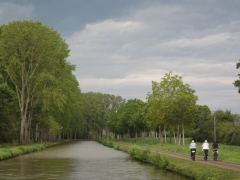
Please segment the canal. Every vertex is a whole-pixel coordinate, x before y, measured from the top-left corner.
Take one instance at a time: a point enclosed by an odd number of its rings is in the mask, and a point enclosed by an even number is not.
[[[158,168],[152,165],[140,162],[131,158],[127,153],[115,150],[115,149],[106,147],[94,141],[74,141],[74,142],[63,144],[40,151],[16,157],[6,160],[0,161],[0,179],[3,180],[17,179],[26,180],[30,179],[53,180],[125,180],[187,180],[187,178],[181,176]]]

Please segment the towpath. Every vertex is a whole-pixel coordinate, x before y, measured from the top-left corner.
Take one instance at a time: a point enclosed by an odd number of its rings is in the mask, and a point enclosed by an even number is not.
[[[223,162],[219,161],[215,161],[211,159],[205,161],[202,156],[202,158],[198,157],[197,156],[195,162],[214,166],[226,169],[235,171],[239,171],[240,173],[240,165],[228,163]],[[144,147],[142,146],[138,146],[139,148],[147,150],[148,149],[152,152],[157,152],[155,153],[163,154],[171,156],[178,158],[187,160],[192,161],[190,157],[190,156],[180,154],[176,153],[163,151],[158,149]],[[131,144],[117,142],[113,142],[116,144],[120,144],[124,146],[131,146]]]

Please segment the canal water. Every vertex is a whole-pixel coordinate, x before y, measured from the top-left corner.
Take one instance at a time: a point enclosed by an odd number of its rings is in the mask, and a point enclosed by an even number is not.
[[[6,160],[0,161],[0,179],[3,180],[21,180],[27,180],[31,179],[38,180],[188,180],[185,177],[160,169],[153,165],[143,163],[131,158],[127,153],[115,150],[115,149],[106,147],[94,141],[75,141],[73,142],[56,146],[40,151],[16,157]]]

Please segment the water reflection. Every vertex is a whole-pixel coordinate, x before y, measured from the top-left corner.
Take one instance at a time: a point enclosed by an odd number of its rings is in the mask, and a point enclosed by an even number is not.
[[[6,160],[0,162],[0,179],[40,179],[51,180],[73,180],[77,179],[88,180],[174,180],[186,180],[187,178],[165,171],[148,164],[142,163],[133,159],[126,153],[109,148],[93,141],[77,141],[49,148],[42,151],[24,155]]]

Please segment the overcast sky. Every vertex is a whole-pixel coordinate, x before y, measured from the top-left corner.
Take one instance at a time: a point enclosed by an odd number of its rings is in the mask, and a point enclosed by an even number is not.
[[[68,61],[77,66],[74,74],[77,78],[82,92],[99,92],[121,96],[126,99],[132,99],[136,98],[145,101],[148,93],[152,91],[151,86],[153,81],[160,82],[166,73],[171,71],[173,75],[178,75],[182,77],[184,83],[188,83],[196,92],[199,105],[206,105],[213,111],[220,110],[229,110],[233,113],[240,113],[240,95],[233,83],[238,77],[240,70],[236,69],[236,64],[240,58],[240,0],[234,0],[229,1],[223,0],[131,0],[0,0],[0,24],[4,24],[14,20],[31,20],[40,21],[45,25],[57,31],[70,47],[71,52]]]

